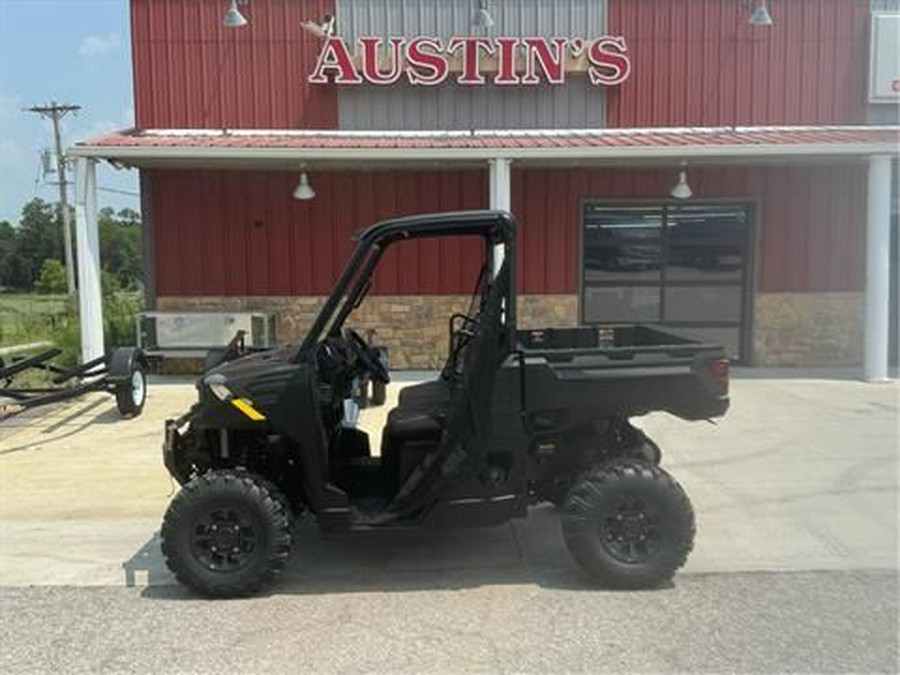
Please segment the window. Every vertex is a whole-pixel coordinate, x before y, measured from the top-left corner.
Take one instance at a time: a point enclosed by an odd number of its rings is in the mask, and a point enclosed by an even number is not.
[[[582,311],[583,322],[590,324],[628,323],[633,322],[661,324],[712,341],[723,343],[733,358],[742,357],[745,343],[749,257],[750,208],[746,205],[700,204],[683,205],[653,204],[619,206],[588,202],[583,212],[583,247],[584,253]]]

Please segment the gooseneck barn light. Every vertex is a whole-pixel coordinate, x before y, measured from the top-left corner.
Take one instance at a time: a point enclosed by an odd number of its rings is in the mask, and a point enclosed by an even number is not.
[[[247,25],[248,23],[247,19],[242,15],[238,8],[238,0],[230,0],[229,6],[223,19],[224,26],[231,28],[242,27]],[[246,4],[247,0],[245,0],[240,4]]]
[[[333,35],[335,28],[335,17],[327,13],[321,23],[315,21],[309,20],[302,23],[301,26],[309,32],[319,38],[323,39]]]
[[[677,181],[670,193],[673,198],[684,200],[691,198],[693,196],[693,192],[687,180],[687,162],[681,162]]]
[[[476,12],[473,18],[473,24],[477,27],[487,29],[493,27],[495,22],[489,10],[487,0],[479,0],[479,8]]]
[[[756,0],[754,9],[749,19],[749,23],[754,26],[769,26],[773,25],[773,21],[766,4],[766,0]]]
[[[297,200],[304,201],[313,199],[316,194],[309,181],[307,172],[303,170],[300,176],[300,179],[292,194],[293,198]]]

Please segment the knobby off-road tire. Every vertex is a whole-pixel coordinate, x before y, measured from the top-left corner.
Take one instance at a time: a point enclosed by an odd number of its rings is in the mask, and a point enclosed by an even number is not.
[[[212,597],[239,597],[254,594],[272,584],[283,569],[289,557],[291,542],[291,515],[287,501],[273,484],[242,469],[210,471],[189,481],[175,497],[165,515],[161,532],[162,550],[169,568],[182,583],[201,594]]]
[[[669,580],[684,563],[693,546],[695,527],[693,509],[687,496],[679,484],[662,469],[647,462],[624,460],[599,467],[585,475],[570,491],[562,521],[565,543],[577,563],[604,586],[622,589],[653,588]]]
[[[662,455],[661,450],[656,443],[642,432],[640,432],[641,444],[630,452],[633,458],[645,461],[654,465],[659,465],[661,461]]]

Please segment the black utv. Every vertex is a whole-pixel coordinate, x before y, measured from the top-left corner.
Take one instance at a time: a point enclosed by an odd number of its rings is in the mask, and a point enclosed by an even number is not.
[[[361,231],[357,248],[303,342],[298,346],[243,356],[207,371],[197,383],[199,400],[183,418],[167,421],[163,461],[181,487],[165,515],[161,535],[167,564],[181,582],[207,596],[251,595],[275,580],[290,555],[293,516],[310,513],[322,532],[331,534],[397,528],[495,525],[527,514],[529,506],[548,500],[560,505],[564,539],[575,560],[602,585],[623,588],[653,587],[672,577],[692,549],[695,527],[692,507],[682,488],[660,466],[660,448],[628,420],[659,409],[692,421],[723,415],[728,406],[728,362],[722,348],[644,326],[516,331],[515,218],[503,211],[476,211],[406,217],[381,223]],[[348,400],[361,375],[386,384],[390,376],[379,354],[349,324],[355,309],[363,302],[380,259],[389,247],[411,239],[463,236],[482,239],[485,260],[467,313],[448,317],[450,350],[439,378],[401,390],[398,405],[389,412],[379,453],[372,454],[367,434],[348,422]]]

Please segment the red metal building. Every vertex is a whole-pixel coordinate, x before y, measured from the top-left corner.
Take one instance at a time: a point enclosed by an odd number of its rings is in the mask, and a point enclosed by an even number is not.
[[[735,357],[752,364],[856,364],[866,360],[868,374],[880,377],[887,337],[890,265],[891,173],[897,152],[900,74],[884,63],[900,11],[896,0],[635,0],[491,1],[491,26],[475,19],[482,5],[473,0],[248,0],[234,5],[247,24],[230,27],[222,22],[229,4],[218,0],[131,0],[136,129],[86,141],[73,148],[84,171],[101,158],[140,168],[143,198],[148,304],[162,310],[237,308],[276,311],[282,340],[301,334],[347,258],[352,231],[382,218],[417,212],[509,207],[521,223],[518,267],[522,322],[541,326],[645,321],[673,326],[726,342]],[[400,367],[432,367],[440,362],[446,314],[465,300],[477,271],[469,242],[406,244],[391,254],[359,319],[389,345]],[[316,197],[299,201],[291,196],[304,171]],[[681,170],[693,195],[672,197]],[[381,49],[366,63],[366,39]],[[772,23],[748,20],[762,7]]]

